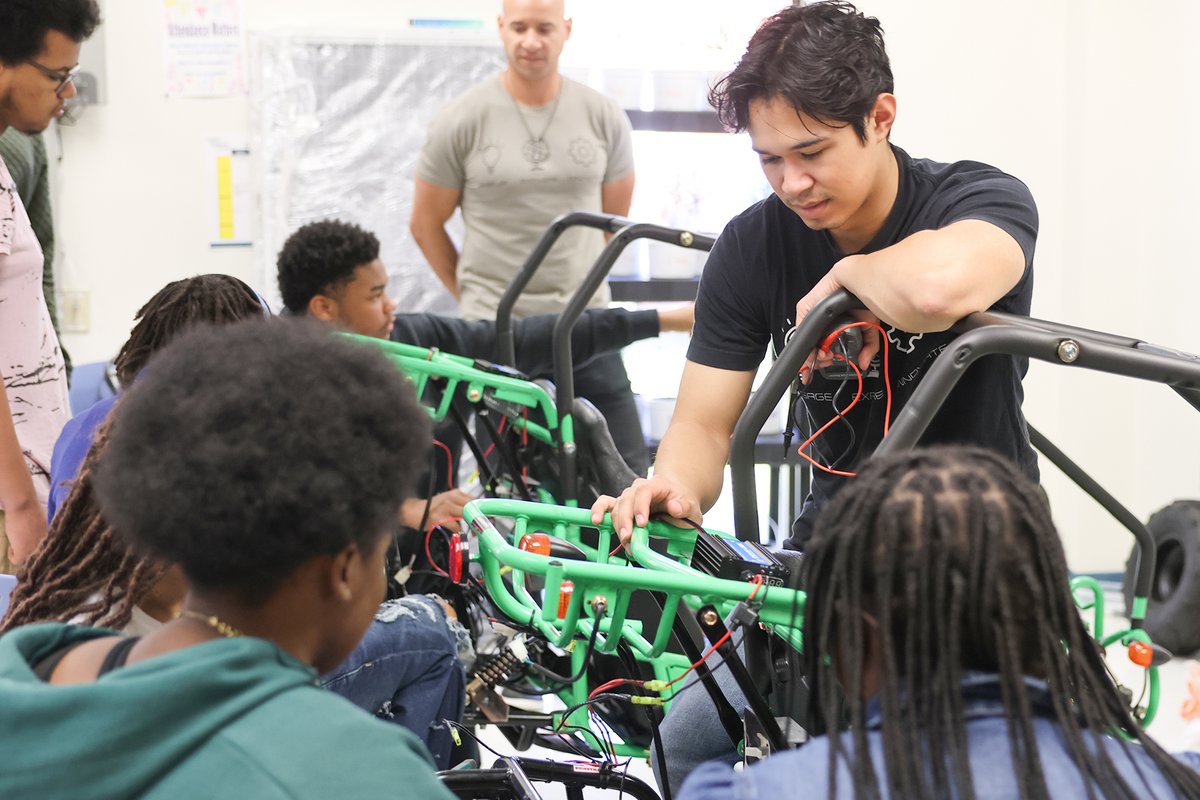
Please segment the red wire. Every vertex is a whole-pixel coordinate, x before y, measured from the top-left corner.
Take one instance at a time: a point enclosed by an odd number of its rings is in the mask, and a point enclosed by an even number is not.
[[[798,454],[815,467],[827,473],[847,477],[856,477],[856,472],[837,470],[819,463],[805,451],[814,441],[836,422],[844,418],[861,398],[863,387],[863,373],[855,362],[840,354],[833,354],[833,358],[845,361],[855,373],[858,383],[855,397],[847,407],[839,412],[798,447]],[[879,324],[863,321],[859,321],[842,327],[828,336],[821,345],[826,349],[842,332],[855,327],[868,327],[877,330],[881,337],[881,349],[883,356],[883,372],[886,400],[885,416],[883,428],[884,438],[889,433],[892,404],[892,388],[890,384],[889,354],[886,333]]]
[[[507,416],[502,416],[496,432],[499,434],[503,433],[504,425],[507,419]],[[487,458],[495,448],[496,444],[494,440],[483,454],[483,458]]]
[[[424,547],[427,558],[430,564],[437,573],[446,577],[450,577],[448,573],[435,562],[432,556],[430,548],[432,533],[439,527],[445,523],[459,521],[463,517],[452,516],[439,521],[429,527],[426,534]]]
[[[435,439],[433,444],[442,448],[446,455],[447,459],[447,484],[448,488],[453,489],[456,484],[453,472],[453,456],[448,446],[440,441]]]
[[[698,661],[689,666],[683,673],[665,684],[664,688],[672,686],[682,680],[694,670],[731,637],[733,631],[729,630],[700,657]],[[615,679],[599,686],[589,694],[588,699],[593,699],[599,694],[610,689],[625,685],[644,686],[644,681],[628,679]],[[764,584],[763,576],[757,574],[751,580],[755,585],[747,600],[753,600]]]

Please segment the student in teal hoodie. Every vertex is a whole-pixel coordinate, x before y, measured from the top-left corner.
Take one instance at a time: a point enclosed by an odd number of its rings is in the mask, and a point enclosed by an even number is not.
[[[453,797],[437,780],[427,753],[412,732],[374,719],[316,684],[316,676],[341,662],[363,635],[384,595],[384,558],[393,521],[423,462],[430,439],[429,423],[405,379],[376,352],[300,322],[255,320],[221,328],[197,329],[165,348],[115,411],[109,449],[94,478],[103,511],[136,547],[163,561],[179,564],[190,587],[182,616],[143,638],[123,638],[105,630],[53,624],[26,626],[0,637],[0,796],[51,798],[202,798]]]

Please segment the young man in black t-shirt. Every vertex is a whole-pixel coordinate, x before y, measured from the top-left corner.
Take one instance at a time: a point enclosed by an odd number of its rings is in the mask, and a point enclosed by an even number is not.
[[[748,133],[774,194],[731,221],[713,249],[701,281],[695,327],[672,421],[659,448],[652,478],[638,480],[618,498],[601,498],[592,509],[595,522],[608,510],[623,541],[655,511],[695,520],[718,499],[734,427],[749,397],[753,377],[768,343],[781,350],[786,335],[821,299],[844,287],[869,308],[860,318],[882,325],[887,341],[870,330],[856,363],[864,373],[863,397],[843,425],[835,424],[817,440],[815,458],[825,466],[849,473],[882,439],[888,392],[882,375],[880,345],[887,346],[893,418],[951,336],[946,329],[967,314],[987,309],[1029,313],[1037,214],[1030,192],[1019,180],[975,161],[944,164],[912,158],[889,142],[898,107],[879,23],[845,3],[817,3],[783,9],[758,29],[737,67],[714,88],[710,99],[727,128]],[[1021,409],[1024,361],[995,355],[973,365],[921,441],[980,444],[1009,456],[1036,480],[1037,468]],[[674,703],[663,730],[667,777],[675,790],[692,767],[709,758],[736,759],[704,693],[690,692]],[[811,356],[801,400],[818,428],[850,402],[855,382],[838,398],[838,383],[814,374],[833,359],[829,352]],[[816,512],[846,478],[818,470],[790,544],[801,549]],[[741,697],[732,686],[726,693],[736,705]]]
[[[726,127],[748,133],[774,194],[730,221],[710,255],[700,285],[693,336],[672,422],[659,448],[653,477],[630,486],[619,498],[600,498],[592,516],[610,511],[623,540],[654,511],[697,520],[719,497],[731,436],[769,342],[778,353],[787,334],[822,298],[845,287],[870,309],[862,318],[878,322],[887,333],[893,419],[938,353],[954,338],[945,330],[971,312],[989,309],[1029,314],[1038,213],[1027,187],[1015,178],[979,162],[940,163],[912,157],[888,141],[898,105],[879,23],[844,3],[821,3],[784,9],[759,28],[738,66],[715,87],[711,99]],[[986,446],[1010,457],[1036,480],[1038,472],[1021,409],[1024,360],[993,356],[972,367],[927,431],[922,443],[960,442]],[[863,398],[846,418],[853,427],[835,424],[815,442],[817,460],[848,472],[882,440],[886,402],[878,333],[869,330],[857,362],[864,375]],[[818,428],[837,413],[833,396],[840,383],[820,377],[813,368],[800,396]],[[845,478],[818,470],[791,544],[801,547],[813,515]],[[822,351],[810,361],[815,368],[830,364],[831,354]],[[853,385],[836,400],[842,408],[853,396]]]

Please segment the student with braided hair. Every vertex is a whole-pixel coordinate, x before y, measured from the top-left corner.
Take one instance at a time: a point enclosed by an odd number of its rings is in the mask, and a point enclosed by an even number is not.
[[[108,424],[102,422],[95,432],[95,441],[81,465],[74,487],[50,525],[46,537],[20,571],[21,578],[11,596],[9,610],[0,624],[0,632],[30,623],[46,621],[68,621],[120,630],[139,636],[150,632],[177,616],[186,587],[177,567],[168,567],[130,549],[101,515],[92,483],[92,474],[108,440]]]
[[[850,728],[772,757],[740,774],[723,764],[709,763],[696,770],[684,785],[681,800],[737,797],[808,798],[1155,798],[1200,797],[1200,754],[1169,755],[1139,728],[1082,622],[1071,591],[1065,557],[1043,493],[1013,463],[993,452],[969,447],[940,447],[871,460],[818,517],[800,576],[808,593],[803,622],[803,667],[810,683],[809,713],[822,729],[839,729],[844,716]]]
[[[114,364],[119,387],[127,387],[131,385],[152,354],[158,351],[185,329],[197,323],[223,324],[269,313],[261,296],[241,280],[224,274],[206,274],[171,282],[140,308],[135,316],[136,324],[118,353]],[[51,521],[70,488],[71,483],[92,442],[95,429],[108,414],[116,400],[115,396],[100,401],[69,420],[54,446],[51,464],[51,486],[48,510]]]

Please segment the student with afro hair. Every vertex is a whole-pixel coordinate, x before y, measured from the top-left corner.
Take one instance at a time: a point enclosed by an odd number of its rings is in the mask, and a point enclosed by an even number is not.
[[[406,379],[377,352],[300,322],[258,321],[191,330],[161,352],[115,408],[108,448],[94,475],[102,512],[135,548],[163,563],[178,564],[190,587],[180,616],[144,638],[117,637],[112,631],[53,624],[27,626],[0,636],[0,705],[5,711],[0,741],[7,765],[0,773],[0,795],[7,797],[381,797],[397,795],[450,799],[420,742],[408,730],[376,720],[314,684],[317,675],[338,665],[362,637],[385,593],[385,556],[401,501],[411,492],[430,437],[429,424]]]
[[[105,453],[108,434],[105,422],[118,397],[104,400],[72,419],[55,449],[56,486],[70,487],[60,512],[53,518],[46,538],[23,567],[0,631],[35,622],[59,621],[109,627],[131,634],[149,634],[177,616],[187,588],[179,567],[132,549],[98,507],[93,476]],[[434,597],[409,597],[383,603],[367,632],[350,657],[324,677],[324,686],[380,717],[409,728],[428,746],[440,768],[448,766],[452,742],[444,719],[458,720],[463,713],[465,676],[458,650],[469,637]],[[174,281],[155,294],[138,312],[136,325],[116,358],[116,370],[121,386],[131,386],[153,355],[189,329],[202,325],[224,325],[267,314],[263,300],[252,288],[232,276],[212,274]]]

